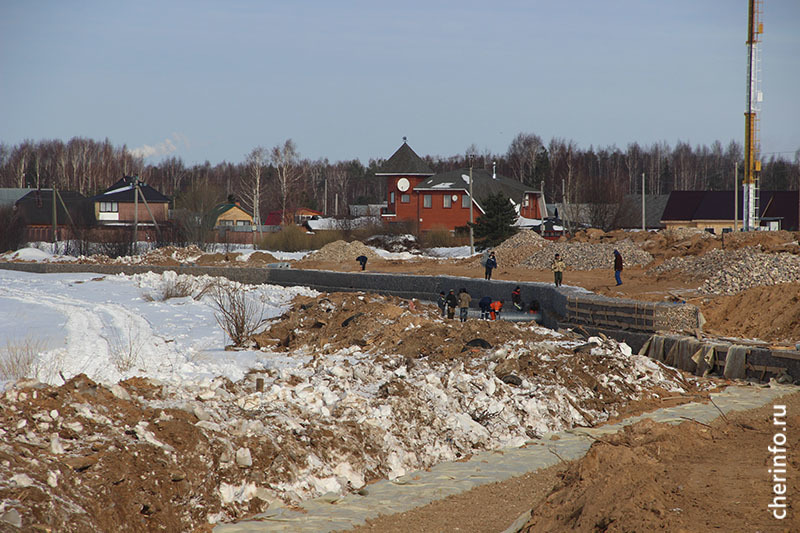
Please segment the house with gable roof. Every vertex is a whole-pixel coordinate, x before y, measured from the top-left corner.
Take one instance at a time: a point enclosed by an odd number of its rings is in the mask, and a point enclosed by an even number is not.
[[[472,197],[470,197],[470,170],[466,168],[435,174],[404,140],[403,144],[378,170],[375,175],[386,178],[387,206],[380,215],[385,223],[412,222],[421,232],[442,228],[450,230],[466,226],[470,219],[470,205],[472,205],[474,221],[484,212],[482,205],[486,198],[499,192],[510,199],[518,214],[526,218],[541,219],[548,215],[542,192],[533,190],[520,182],[483,169],[472,169]]]
[[[93,205],[95,218],[100,225],[107,226],[132,226],[137,218],[137,206],[138,208],[138,223],[143,226],[153,225],[153,218],[157,224],[167,223],[168,217],[169,198],[145,183],[139,181],[138,188],[141,193],[137,201],[135,197],[135,183],[136,177],[125,176],[103,192],[89,199]]]

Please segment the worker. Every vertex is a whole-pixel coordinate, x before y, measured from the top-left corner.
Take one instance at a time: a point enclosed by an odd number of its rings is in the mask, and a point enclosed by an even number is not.
[[[490,315],[492,321],[496,320],[500,313],[503,307],[503,299],[494,301],[490,304]]]
[[[623,269],[623,259],[619,251],[615,249],[613,253],[614,253],[614,266],[616,285],[618,286],[622,284],[621,277],[621,273]]]
[[[488,320],[489,318],[491,309],[490,308],[492,301],[489,296],[483,296],[479,301],[479,307],[481,311],[481,320]]]
[[[512,303],[514,308],[518,311],[523,311],[523,303],[521,297],[521,290],[518,285],[512,292]]]
[[[361,266],[361,270],[364,271],[368,260],[367,256],[361,255],[356,258],[356,260]]]
[[[489,255],[489,256],[485,264],[485,280],[491,280],[492,270],[498,266],[494,250]]]
[[[556,253],[553,261],[551,265],[551,269],[554,274],[554,280],[556,288],[562,285],[563,276],[563,272],[565,269],[565,262],[561,259],[560,254]]]
[[[458,303],[460,311],[460,322],[466,322],[468,313],[468,309],[471,301],[471,297],[465,288],[461,288],[459,292],[458,299]]]
[[[454,292],[454,289],[450,289],[448,294],[446,298],[446,302],[447,318],[450,319],[454,319],[455,309],[458,305],[458,300]]]
[[[439,296],[437,302],[437,306],[439,307],[441,314],[442,317],[444,317],[446,312],[446,295],[444,291],[440,291]]]

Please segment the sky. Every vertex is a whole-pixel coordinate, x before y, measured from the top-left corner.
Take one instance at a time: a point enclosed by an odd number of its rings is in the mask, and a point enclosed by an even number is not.
[[[0,0],[0,142],[13,145],[27,139],[69,139],[78,135],[129,148],[153,164],[173,155],[187,163],[241,162],[256,145],[270,148],[292,138],[302,158],[338,160],[388,158],[401,144],[404,136],[419,155],[462,155],[473,143],[480,152],[504,153],[515,136],[522,132],[574,140],[581,148],[684,141],[696,145],[743,140],[747,68],[747,0],[593,0],[401,1],[164,1],[110,2],[106,1]],[[800,146],[800,1],[766,0],[763,18],[761,139],[763,156],[777,153],[791,160]]]

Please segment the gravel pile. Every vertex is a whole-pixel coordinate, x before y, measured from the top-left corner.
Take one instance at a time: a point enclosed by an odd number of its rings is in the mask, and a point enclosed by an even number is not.
[[[494,248],[498,260],[498,264],[504,266],[517,266],[543,247],[548,245],[548,241],[532,230],[524,229]]]
[[[706,294],[734,294],[756,286],[767,286],[800,281],[800,256],[789,253],[765,253],[753,247],[734,250],[714,249],[701,256],[673,257],[651,270],[651,274],[661,274],[676,270],[705,280],[699,291]]]
[[[538,250],[521,264],[537,269],[549,269],[555,254],[559,253],[566,264],[568,270],[613,269],[613,250],[619,250],[623,258],[625,267],[648,265],[653,259],[652,255],[640,248],[628,238],[612,244],[577,242],[553,242],[548,246]]]
[[[699,289],[701,293],[712,294],[734,294],[758,286],[767,286],[800,281],[800,256],[788,253],[770,254],[753,251],[752,249],[744,249],[744,253],[738,261],[733,261],[724,268],[717,268]]]
[[[320,249],[306,256],[302,261],[314,261],[337,262],[345,264],[354,262],[356,257],[363,255],[370,260],[376,260],[381,258],[373,249],[358,241],[348,242],[340,240],[327,244]]]

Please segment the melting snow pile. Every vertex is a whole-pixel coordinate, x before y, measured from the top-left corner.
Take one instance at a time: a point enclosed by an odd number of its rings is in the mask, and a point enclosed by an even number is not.
[[[537,326],[472,320],[464,324],[441,319],[435,306],[418,305],[411,309],[401,300],[370,295],[329,294],[267,286],[239,287],[263,304],[272,321],[257,350],[227,351],[205,289],[216,280],[174,274],[94,277],[80,274],[43,276],[2,272],[0,326],[9,324],[5,313],[33,307],[65,337],[49,339],[56,346],[42,353],[40,377],[53,385],[19,381],[0,398],[0,497],[23,514],[53,525],[68,524],[77,514],[99,529],[123,516],[133,521],[156,517],[175,521],[175,529],[189,530],[209,521],[227,520],[326,493],[356,491],[373,478],[398,476],[483,450],[522,446],[548,432],[606,421],[633,400],[697,391],[707,382],[686,377],[611,340],[563,335]],[[136,348],[133,364],[123,369],[114,363],[113,335]],[[159,298],[178,283],[186,286],[184,296]],[[22,498],[22,491],[37,491],[36,498]],[[126,501],[112,512],[110,501]]]

